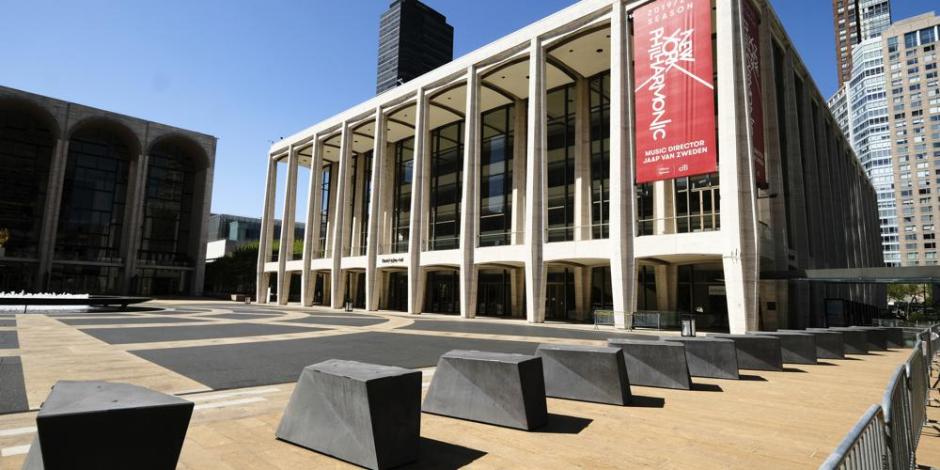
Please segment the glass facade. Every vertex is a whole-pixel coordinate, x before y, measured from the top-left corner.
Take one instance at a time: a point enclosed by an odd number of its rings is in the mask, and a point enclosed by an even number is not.
[[[609,209],[610,135],[610,73],[606,72],[591,79],[589,83],[590,93],[590,137],[591,167],[591,201],[592,239],[609,238]]]
[[[463,161],[463,152],[464,124],[462,120],[436,129],[431,132],[430,179],[429,205],[430,209],[429,220],[429,250],[455,249],[459,247],[462,167]]]
[[[512,240],[512,173],[514,138],[514,118],[515,110],[513,104],[486,112],[482,114],[480,181],[480,211],[479,246],[490,246],[509,245]]]
[[[368,242],[368,233],[369,227],[368,220],[371,201],[371,181],[373,158],[372,150],[360,155],[357,159],[361,161],[361,164],[356,163],[362,168],[363,176],[363,182],[361,194],[362,200],[361,210],[357,217],[360,222],[359,247],[357,254],[360,256],[365,256]]]
[[[496,316],[500,317],[517,316],[512,310],[511,296],[512,292],[511,284],[512,280],[511,272],[506,269],[481,269],[478,273],[477,298],[477,315],[486,316]],[[522,306],[519,315],[525,310]]]
[[[327,257],[327,244],[330,210],[330,196],[332,184],[332,176],[334,164],[328,163],[324,165],[322,171],[321,190],[320,225],[319,238],[317,242],[318,253],[319,257]]]
[[[575,180],[574,176],[575,162],[575,100],[574,85],[569,85],[550,91],[547,95],[547,242],[569,241],[574,239]]]
[[[109,262],[121,262],[120,255],[129,163],[131,155],[127,146],[114,135],[96,129],[77,132],[70,141],[55,250],[56,259]]]
[[[459,314],[459,275],[457,271],[429,271],[427,275],[425,302],[423,312],[450,314]]]
[[[574,270],[569,268],[548,268],[546,284],[545,313],[545,318],[549,320],[576,321],[576,293],[574,281]]]
[[[49,169],[55,144],[55,138],[49,126],[28,113],[5,110],[0,113],[0,227],[9,230],[9,239],[4,246],[5,256],[36,259],[39,255],[39,243]]]
[[[394,191],[393,200],[392,229],[392,238],[391,253],[397,253],[407,252],[409,246],[411,199],[413,171],[414,139],[410,138],[395,143]]]
[[[183,152],[178,146],[166,145],[155,147],[150,153],[148,166],[140,247],[138,257],[142,264],[154,264],[166,266],[194,266],[190,234],[192,222],[192,213],[194,186],[193,156]]]
[[[718,173],[680,178],[674,179],[674,186],[676,233],[682,233],[718,230],[720,226],[720,203],[718,179]]]

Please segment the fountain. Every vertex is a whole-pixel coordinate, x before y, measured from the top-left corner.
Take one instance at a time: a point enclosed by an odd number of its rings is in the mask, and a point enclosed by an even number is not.
[[[107,296],[84,294],[56,293],[30,293],[23,292],[0,292],[0,312],[7,311],[21,311],[25,314],[30,306],[42,306],[44,311],[71,311],[82,310],[96,307],[119,306],[124,309],[130,304],[145,302],[152,299],[141,297]]]

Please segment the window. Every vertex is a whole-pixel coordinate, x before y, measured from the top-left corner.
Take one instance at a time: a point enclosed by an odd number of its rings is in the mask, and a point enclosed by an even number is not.
[[[610,144],[609,140],[610,132],[610,73],[606,72],[601,75],[595,77],[590,80],[590,141],[591,163],[591,208],[592,238],[609,238],[609,196]]]
[[[513,104],[486,112],[482,115],[480,185],[480,207],[479,246],[493,246],[510,244],[512,240],[512,214],[514,209],[512,205],[512,173],[514,138],[514,117],[516,111],[523,112],[525,110],[515,110]]]
[[[574,210],[575,198],[574,177],[575,155],[575,98],[574,87],[570,85],[549,92],[547,98],[547,242],[574,240]]]
[[[392,225],[392,234],[391,253],[397,253],[407,252],[409,248],[411,197],[412,188],[414,147],[414,138],[409,138],[395,143],[395,168]]]
[[[429,197],[429,250],[455,249],[459,247],[460,217],[460,209],[462,196],[461,181],[462,174],[464,125],[462,120],[436,129],[431,132],[430,192]]]

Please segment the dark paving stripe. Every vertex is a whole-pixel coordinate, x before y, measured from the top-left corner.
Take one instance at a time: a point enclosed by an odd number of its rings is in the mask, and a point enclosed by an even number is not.
[[[460,321],[438,320],[416,320],[413,324],[400,328],[406,330],[465,333],[521,336],[597,340],[605,340],[609,338],[621,336],[620,333],[609,331],[580,330],[560,328],[532,326],[517,324],[505,324],[468,320]]]
[[[91,318],[69,319],[59,319],[59,321],[68,325],[76,326],[87,325],[116,324],[148,324],[171,323],[193,323],[206,322],[203,320],[188,318],[152,317],[110,317],[106,318]]]
[[[367,326],[374,325],[386,322],[386,319],[373,317],[358,318],[350,317],[339,317],[309,316],[304,318],[289,320],[284,320],[283,323],[325,324],[325,325],[348,326]]]
[[[13,318],[8,319],[4,318],[5,319],[0,319],[0,327],[15,327],[16,325],[16,320],[17,319]]]
[[[0,357],[0,397],[0,413],[10,413],[27,411],[29,407],[26,392],[23,372],[21,360],[17,355],[12,357]]]
[[[136,355],[216,389],[222,389],[266,385],[296,381],[302,369],[308,365],[334,358],[413,368],[435,366],[440,355],[454,349],[472,349],[489,351],[534,354],[537,343],[373,332],[305,339],[156,350],[131,351]]]
[[[277,314],[246,313],[226,313],[222,314],[208,315],[204,318],[221,318],[225,319],[246,320],[256,319],[275,318],[282,316],[283,315]]]
[[[82,329],[81,331],[109,344],[127,344],[153,342],[173,341],[256,336],[317,331],[323,330],[323,328],[298,327],[285,325],[240,323],[234,324],[195,325],[130,328],[96,328]]]
[[[0,331],[0,349],[14,349],[19,348],[18,337],[16,331]]]

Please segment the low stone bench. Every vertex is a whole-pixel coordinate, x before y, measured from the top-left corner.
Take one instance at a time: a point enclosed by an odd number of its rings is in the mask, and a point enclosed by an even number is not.
[[[417,457],[420,431],[420,407],[422,375],[420,371],[358,362],[333,359],[308,366],[301,373],[276,433],[276,438],[362,466],[374,469],[393,467],[415,461]]]
[[[726,334],[713,334],[708,337],[729,339],[735,342],[739,369],[781,371],[783,367],[780,339],[772,336]]]
[[[547,411],[545,387],[541,357],[526,355],[463,350],[453,350],[440,357],[428,391],[423,403],[423,411],[430,413],[526,430],[538,428],[547,422]]]
[[[636,385],[689,390],[692,386],[686,357],[684,344],[680,342],[656,340],[640,340],[617,338],[612,338],[607,340],[609,346],[621,349],[624,357],[628,376],[631,384]]]
[[[869,351],[874,350],[887,350],[887,338],[888,334],[886,329],[882,327],[871,327],[853,326],[852,328],[865,331],[868,344]]]
[[[905,335],[903,327],[882,327],[886,332],[886,339],[888,348],[905,348]]]
[[[817,364],[815,336],[809,333],[801,332],[761,331],[751,331],[746,334],[753,335],[759,335],[776,337],[780,340],[782,361],[785,363],[804,364]]]
[[[735,344],[733,340],[711,337],[697,337],[663,336],[661,340],[680,342],[684,344],[687,362],[690,375],[694,377],[702,377],[724,379],[739,379],[737,352]]]
[[[560,398],[620,405],[627,405],[630,401],[630,386],[623,356],[619,348],[570,345],[540,344],[535,355],[542,358],[546,396]]]
[[[849,327],[833,327],[826,329],[821,329],[813,328],[807,329],[812,331],[819,330],[837,332],[843,335],[844,348],[845,354],[868,354],[869,351],[867,335],[865,331]]]
[[[816,355],[817,359],[844,359],[845,355],[845,348],[843,340],[843,336],[841,333],[827,330],[778,330],[781,332],[791,332],[812,334],[815,338],[816,348]]]
[[[58,381],[36,415],[37,435],[34,439],[22,469],[29,470],[68,468],[89,468],[112,469],[128,468],[175,469],[194,406],[192,402],[135,385],[95,381]]]

